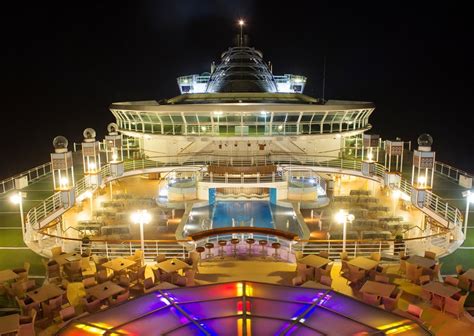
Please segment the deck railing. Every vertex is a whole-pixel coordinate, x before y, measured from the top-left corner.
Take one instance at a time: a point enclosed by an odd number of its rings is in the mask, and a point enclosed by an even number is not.
[[[291,167],[306,166],[336,168],[341,173],[350,173],[351,170],[360,174],[361,168],[361,161],[325,157],[299,155],[295,158],[281,155],[273,155],[270,157],[253,157],[253,162],[260,160],[263,162],[285,165],[287,170],[291,171]],[[186,169],[175,167],[203,165],[211,163],[216,164],[228,164],[233,161],[239,164],[242,163],[242,158],[232,160],[230,157],[203,155],[190,158],[176,157],[167,157],[167,161],[141,160],[125,161],[124,168],[126,172],[162,167],[174,167],[171,169]],[[446,228],[453,230],[461,227],[463,217],[460,210],[450,205],[439,197],[431,192],[427,191],[427,195],[425,207],[447,222]],[[41,229],[41,222],[48,218],[57,211],[61,209],[62,205],[59,193],[55,193],[44,201],[39,205],[31,209],[26,216],[27,230],[31,228],[36,231]],[[91,188],[88,184],[85,179],[81,179],[76,182],[75,191],[76,197],[80,195]],[[379,181],[383,181],[385,170],[383,166],[376,163],[374,176]],[[412,188],[408,181],[402,180],[400,184],[399,189],[411,197]],[[103,179],[110,175],[110,166],[107,164],[101,168],[101,175]]]
[[[473,177],[473,175],[457,168],[451,166],[447,164],[437,161],[435,163],[435,172],[436,172],[457,182],[459,181],[460,174],[461,175],[468,177]]]
[[[12,190],[15,190],[17,186],[16,185],[15,181],[22,178],[27,177],[28,183],[33,182],[37,180],[42,177],[49,175],[51,172],[51,163],[46,163],[30,169],[26,171],[9,178],[0,181],[0,195],[4,194]]]

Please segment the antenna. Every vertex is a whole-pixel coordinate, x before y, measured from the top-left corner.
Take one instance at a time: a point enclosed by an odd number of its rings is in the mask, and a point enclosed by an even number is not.
[[[322,98],[324,102],[325,96],[325,89],[326,73],[326,56],[324,56],[323,61],[323,74],[322,91]]]
[[[242,48],[243,44],[243,27],[245,23],[246,22],[242,19],[239,19],[238,23],[240,27],[240,45]]]

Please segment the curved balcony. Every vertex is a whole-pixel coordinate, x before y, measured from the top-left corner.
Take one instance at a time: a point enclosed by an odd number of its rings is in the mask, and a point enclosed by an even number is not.
[[[326,105],[303,105],[251,104],[242,105],[222,104],[210,104],[200,109],[194,105],[126,105],[112,104],[111,109],[122,132],[133,132],[154,135],[177,136],[211,136],[215,137],[244,136],[254,136],[258,137],[271,136],[293,136],[316,135],[349,132],[360,132],[372,128],[368,121],[374,107],[369,103],[340,104]],[[188,109],[192,106],[196,111]]]
[[[68,209],[64,208],[60,198],[60,194],[56,193],[29,211],[26,217],[26,229],[25,240],[29,247],[37,251],[42,248],[37,244],[46,244],[47,238],[53,239],[53,244],[68,238],[50,232],[60,232],[56,220]],[[424,207],[419,209],[428,216],[440,222],[445,229],[436,239],[422,237],[426,244],[435,244],[448,253],[452,248],[452,244],[456,245],[464,239],[461,230],[463,217],[460,211],[447,203],[431,192],[427,191],[428,195]],[[361,161],[336,159],[316,163],[314,158],[301,156],[297,167],[310,167],[315,171],[320,171],[344,174],[360,175]],[[185,164],[176,157],[174,162],[163,163],[156,161],[139,160],[125,162],[125,168],[126,174],[133,175],[156,171],[172,171]],[[89,189],[84,180],[79,180],[75,188],[76,198]],[[383,182],[384,171],[383,166],[376,164],[375,175],[370,178]],[[105,183],[114,180],[110,175],[109,165],[104,165],[101,171]],[[274,164],[296,164],[282,157],[276,156],[268,159]],[[403,179],[399,189],[410,197],[412,190],[411,185]],[[197,158],[207,163],[217,161],[217,158],[207,156],[206,158]],[[80,242],[75,241],[74,248],[79,248]],[[132,241],[126,241],[126,244],[132,244]]]

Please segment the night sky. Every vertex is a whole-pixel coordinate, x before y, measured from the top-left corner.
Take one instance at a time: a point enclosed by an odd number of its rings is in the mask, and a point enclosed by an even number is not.
[[[115,120],[107,107],[114,101],[143,100],[169,98],[179,94],[175,78],[180,75],[208,72],[211,64],[228,47],[237,31],[236,20],[242,16],[247,22],[245,30],[250,35],[251,45],[262,51],[266,60],[272,61],[275,74],[293,73],[305,75],[309,78],[305,93],[320,98],[322,91],[323,57],[327,58],[326,99],[373,101],[377,107],[371,118],[372,131],[387,139],[400,138],[415,141],[419,134],[427,132],[433,136],[438,159],[469,171],[474,172],[472,127],[474,65],[471,52],[474,34],[469,9],[446,1],[442,6],[380,1],[375,5],[351,1],[351,7],[314,1],[289,1],[283,6],[274,1],[98,1],[37,2],[34,6],[20,1],[3,8],[0,25],[2,38],[1,67],[1,101],[3,158],[0,162],[0,177],[6,177],[48,161],[53,137],[60,134],[66,136],[70,142],[81,142],[83,128],[94,127],[102,140],[108,123]]]

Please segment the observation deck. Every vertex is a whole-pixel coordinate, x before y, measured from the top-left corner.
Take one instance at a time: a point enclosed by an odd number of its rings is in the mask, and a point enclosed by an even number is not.
[[[247,136],[269,137],[290,135],[295,136],[334,134],[345,132],[360,133],[371,128],[369,118],[375,107],[373,103],[363,102],[329,100],[323,104],[320,100],[300,94],[262,93],[207,93],[205,94],[182,95],[163,102],[150,101],[113,103],[110,108],[122,132],[137,133],[152,135],[181,136],[210,136],[214,137]]]

